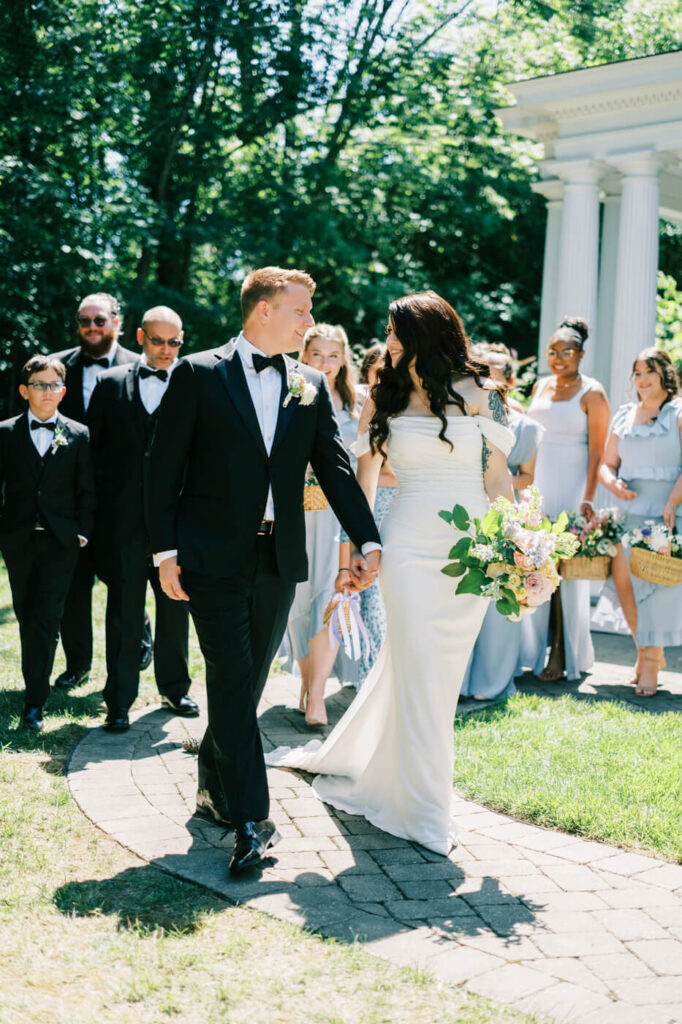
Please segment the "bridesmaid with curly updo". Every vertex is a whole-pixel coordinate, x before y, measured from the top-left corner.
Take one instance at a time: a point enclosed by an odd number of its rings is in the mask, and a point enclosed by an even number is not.
[[[589,327],[584,319],[571,317],[563,320],[551,338],[546,353],[550,375],[537,381],[527,415],[546,428],[538,447],[535,482],[543,498],[543,511],[554,519],[564,510],[590,516],[609,419],[609,405],[604,389],[598,381],[581,373],[580,369]],[[539,607],[533,615],[523,619],[522,662],[544,681],[576,680],[594,664],[594,653],[590,634],[590,585],[588,580],[563,581],[549,603]],[[545,666],[548,645],[551,652]]]
[[[600,476],[601,481],[616,497],[619,509],[624,512],[626,530],[642,527],[647,520],[658,522],[682,535],[682,406],[675,370],[667,353],[657,348],[645,348],[633,363],[632,380],[636,393],[636,401],[621,406],[614,417],[610,430]],[[613,581],[627,622],[637,645],[637,660],[632,680],[638,696],[653,697],[658,689],[658,672],[663,662],[664,647],[682,644],[682,586],[661,586],[629,576],[627,545],[621,545],[613,563]]]

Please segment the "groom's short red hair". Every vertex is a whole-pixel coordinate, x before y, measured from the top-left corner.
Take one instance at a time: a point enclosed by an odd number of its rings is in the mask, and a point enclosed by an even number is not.
[[[313,296],[316,286],[316,282],[308,273],[295,269],[286,269],[274,266],[257,269],[249,273],[243,283],[241,291],[241,302],[243,323],[247,320],[258,302],[264,299],[269,300],[290,285],[303,285]]]

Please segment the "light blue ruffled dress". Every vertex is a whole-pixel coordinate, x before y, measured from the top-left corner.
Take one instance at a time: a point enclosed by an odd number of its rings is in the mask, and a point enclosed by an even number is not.
[[[568,401],[553,402],[547,391],[548,377],[541,379],[527,412],[528,416],[546,428],[538,448],[535,476],[535,484],[543,498],[542,508],[553,520],[564,510],[578,512],[585,493],[588,467],[588,420],[580,402],[585,393],[600,385],[595,379],[583,375],[581,389]],[[568,680],[576,680],[594,665],[594,652],[590,631],[590,580],[563,580],[559,591],[563,618],[565,671]],[[520,669],[530,669],[536,676],[544,670],[550,639],[550,601],[538,607],[533,615],[524,616],[521,623],[521,639]]]
[[[521,644],[521,622],[512,622],[498,613],[495,605],[491,602],[486,612],[481,629],[466,670],[460,696],[492,700],[506,699],[515,693],[514,677],[517,673]],[[508,465],[511,473],[515,474],[522,465],[531,459],[536,452],[543,432],[543,426],[523,414],[512,412],[509,418],[509,426],[515,434],[515,443],[508,457]]]
[[[675,398],[662,407],[655,424],[635,424],[636,403],[621,406],[614,417],[611,429],[618,438],[618,449],[621,461],[618,474],[638,496],[630,501],[615,500],[618,509],[625,514],[625,526],[627,530],[642,526],[648,519],[662,524],[662,510],[674,484],[682,472],[682,443],[678,426],[682,419],[682,399]],[[682,584],[675,587],[656,585],[632,576],[632,581],[637,608],[638,622],[636,641],[639,646],[674,646],[682,644]],[[676,531],[682,534],[682,506],[677,506]]]
[[[310,640],[324,628],[323,613],[334,592],[334,584],[339,568],[339,543],[340,525],[330,506],[322,510],[305,512],[306,534],[306,546],[309,568],[308,580],[298,583],[289,616],[287,631],[290,654],[296,662],[308,656]],[[332,673],[343,683],[358,684],[360,676],[359,663],[352,660],[340,648]],[[344,443],[348,450],[357,439],[359,419],[345,408],[336,414]],[[355,468],[356,460],[351,453],[351,460]]]

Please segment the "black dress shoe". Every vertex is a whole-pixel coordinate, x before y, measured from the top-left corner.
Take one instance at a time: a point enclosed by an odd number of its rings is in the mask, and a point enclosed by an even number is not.
[[[212,824],[217,824],[227,829],[231,830],[233,827],[230,817],[228,803],[223,799],[218,800],[213,798],[207,790],[199,790],[197,794],[195,816]]]
[[[90,667],[73,670],[67,669],[60,674],[54,681],[54,686],[64,689],[68,689],[82,685],[88,681],[90,672]]]
[[[161,699],[162,707],[181,717],[198,717],[200,712],[198,704],[186,694],[178,698],[171,698],[164,695]]]
[[[140,654],[140,671],[144,671],[151,665],[153,657],[153,641],[151,625],[149,617],[145,615]]]
[[[105,731],[114,732],[122,732],[128,730],[130,727],[128,712],[125,708],[118,708],[108,711],[105,721],[102,726]]]
[[[26,728],[32,731],[38,732],[43,730],[43,718],[42,716],[43,706],[35,706],[27,705],[24,710],[22,717],[22,725]]]
[[[233,854],[229,868],[231,874],[239,874],[258,866],[263,860],[270,849],[280,841],[281,837],[270,818],[255,822],[250,820],[235,828],[235,840]]]

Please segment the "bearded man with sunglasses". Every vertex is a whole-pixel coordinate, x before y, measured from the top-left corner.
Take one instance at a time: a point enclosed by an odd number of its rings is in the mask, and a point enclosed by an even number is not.
[[[78,345],[73,348],[53,354],[65,366],[66,374],[62,411],[64,415],[80,423],[85,423],[87,410],[99,373],[110,367],[138,362],[137,354],[122,347],[117,340],[121,327],[120,307],[116,298],[106,293],[93,293],[83,298],[78,307],[76,322]],[[81,549],[66,601],[60,630],[62,645],[66,660],[66,669],[55,680],[56,686],[66,689],[84,684],[89,678],[93,652],[92,589],[95,577],[91,547]]]
[[[158,570],[152,566],[145,511],[144,492],[145,466],[159,406],[163,399],[183,341],[182,321],[174,310],[161,306],[146,311],[136,335],[143,354],[140,361],[101,372],[89,405],[86,421],[90,428],[97,499],[93,545],[97,573],[107,585],[106,636],[107,679],[104,691],[107,714],[104,729],[115,733],[129,728],[128,712],[138,693],[140,667],[139,656],[147,582],[151,582],[156,608],[154,651],[154,673],[164,709],[184,717],[196,717],[199,706],[187,695],[191,682],[188,669],[188,605],[169,599],[160,588]]]

